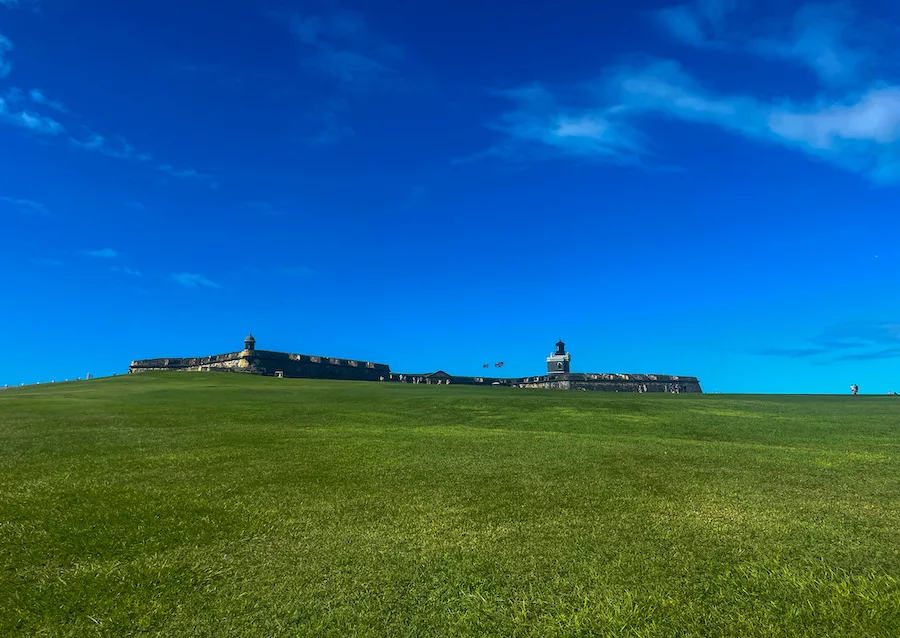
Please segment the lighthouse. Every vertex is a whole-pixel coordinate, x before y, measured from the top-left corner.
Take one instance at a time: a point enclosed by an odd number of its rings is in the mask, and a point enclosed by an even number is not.
[[[565,344],[561,339],[556,345],[556,351],[547,358],[547,371],[549,375],[569,374],[570,370],[570,354],[565,351]]]

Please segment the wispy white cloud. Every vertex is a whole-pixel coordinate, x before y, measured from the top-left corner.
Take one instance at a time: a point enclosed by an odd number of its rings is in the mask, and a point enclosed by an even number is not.
[[[128,276],[139,277],[143,276],[141,272],[130,268],[126,266],[112,266],[110,269],[111,272],[122,274]]]
[[[517,89],[495,92],[498,97],[513,103],[514,108],[503,113],[487,126],[505,135],[503,141],[489,149],[486,154],[511,159],[547,154],[594,158],[616,163],[636,163],[645,151],[641,136],[621,114],[619,109],[597,103],[576,107],[566,105],[543,85],[535,84]]]
[[[82,138],[71,137],[70,140],[73,145],[79,148],[90,151],[95,152],[117,159],[144,162],[150,161],[152,157],[149,153],[145,153],[138,150],[126,140],[121,137],[111,140],[104,136],[93,132],[88,132],[87,136]]]
[[[780,145],[860,174],[877,183],[900,183],[900,86],[879,85],[848,95],[843,100],[816,98],[806,101],[767,101],[748,95],[722,93],[709,88],[671,61],[654,61],[640,67],[621,67],[611,70],[587,92],[559,96],[538,85],[503,95],[516,101],[517,108],[502,115],[492,127],[504,134],[504,139],[487,153],[511,159],[534,159],[525,144],[542,148],[545,154],[588,157],[609,162],[639,161],[647,148],[639,131],[644,119],[662,116],[721,128],[755,141]]]
[[[207,287],[212,288],[220,288],[219,284],[211,281],[201,274],[189,273],[175,273],[171,275],[173,280],[184,287],[193,288]]]
[[[58,136],[67,133],[66,127],[55,119],[27,109],[26,106],[29,102],[33,105],[55,111],[63,115],[72,116],[72,111],[61,102],[50,98],[40,89],[32,89],[26,92],[16,87],[6,89],[0,100],[0,122],[44,136]],[[81,127],[80,134],[67,135],[69,143],[78,148],[124,161],[149,162],[153,159],[151,154],[139,150],[122,136],[108,137],[95,132],[86,127]],[[180,179],[195,179],[206,182],[210,188],[219,188],[216,178],[193,169],[180,169],[166,163],[155,166],[156,170]],[[0,34],[0,79],[8,76],[12,68],[5,55],[13,48],[12,42]]]
[[[349,11],[335,11],[318,15],[293,15],[290,24],[291,30],[306,51],[303,60],[306,66],[333,78],[346,87],[357,88],[370,88],[396,78],[399,74],[394,65],[405,56],[403,51],[377,35],[360,13]]]
[[[70,142],[76,147],[117,159],[145,163],[153,160],[153,156],[136,148],[125,138],[117,136],[114,140],[91,131],[87,132],[82,138],[71,137]],[[166,163],[154,166],[154,170],[179,179],[192,179],[205,182],[212,188],[219,188],[215,176],[199,172],[193,168],[183,169],[175,167],[171,164]]]
[[[0,98],[4,99],[9,107],[21,105],[26,102],[27,98],[26,94],[18,87],[9,87]]]
[[[500,95],[517,104],[491,124],[505,137],[485,154],[515,159],[560,155],[589,157],[608,162],[638,159],[645,166],[651,142],[642,134],[647,119],[665,117],[723,129],[755,141],[782,146],[863,176],[875,183],[900,183],[900,81],[869,79],[879,76],[879,58],[890,58],[891,49],[884,49],[886,29],[859,14],[849,3],[809,4],[790,14],[769,15],[761,21],[758,4],[741,0],[693,0],[655,12],[654,16],[676,39],[717,56],[720,48],[770,60],[787,60],[809,69],[820,82],[807,97],[765,98],[748,91],[720,91],[701,82],[674,61],[651,60],[605,70],[600,80],[578,87],[558,87],[551,90],[539,84]],[[525,144],[542,149],[542,153],[525,153]]]
[[[877,62],[876,42],[889,41],[878,21],[863,19],[854,5],[844,0],[808,4],[789,12],[790,4],[761,21],[752,12],[759,9],[758,3],[735,0],[693,0],[685,3],[664,8],[654,14],[658,22],[677,40],[696,48],[723,49],[792,62],[807,68],[828,86],[851,84]]]
[[[104,249],[88,250],[82,250],[81,253],[82,255],[101,259],[113,259],[119,256],[118,252],[110,248],[102,248]]]
[[[322,121],[321,129],[315,134],[305,139],[311,146],[327,146],[354,137],[356,133],[353,128],[343,122],[336,116],[326,116]]]
[[[0,0],[0,6],[4,6],[9,8],[13,8],[22,5],[36,5],[38,0]]]
[[[315,131],[299,133],[292,136],[295,141],[313,146],[331,145],[355,136],[356,132],[344,119],[350,107],[346,102],[377,91],[394,90],[410,90],[421,81],[410,77],[414,65],[408,59],[404,50],[381,35],[361,13],[335,7],[335,3],[329,3],[331,7],[317,13],[312,11],[281,14],[273,13],[272,17],[284,24],[294,36],[300,51],[299,62],[309,73],[327,79],[333,92],[326,100],[321,97],[326,93],[319,91],[316,97],[302,106],[306,113],[301,115],[315,127]]]
[[[611,78],[612,86],[634,117],[649,114],[666,115],[689,121],[714,125],[756,140],[780,144],[863,175],[877,183],[892,183],[900,180],[900,87],[885,85],[866,90],[838,102],[824,99],[801,103],[788,101],[768,102],[749,96],[721,94],[707,88],[684,72],[677,63],[663,62],[641,69],[621,69]]]
[[[169,164],[164,164],[156,166],[156,170],[176,178],[183,179],[214,180],[215,178],[210,175],[203,174],[193,169],[178,169]]]
[[[900,348],[886,348],[874,351],[848,354],[837,357],[832,361],[867,361],[876,360],[895,359],[900,358]]]
[[[5,196],[0,196],[0,201],[10,205],[25,214],[49,215],[48,211],[42,203],[28,199],[16,198]]]
[[[28,92],[29,97],[34,103],[45,106],[62,114],[71,115],[72,113],[65,105],[58,101],[48,98],[41,90],[33,89]]]
[[[869,43],[878,39],[878,28],[872,24],[863,24],[854,6],[844,3],[806,5],[798,10],[787,35],[781,38],[761,37],[750,42],[749,48],[765,56],[792,61],[808,68],[828,85],[842,85],[854,83],[864,72],[867,66],[873,66],[876,54]]]
[[[12,69],[12,64],[6,59],[6,55],[14,48],[12,42],[2,35],[0,35],[0,78],[8,77]]]
[[[195,180],[203,182],[207,184],[209,188],[215,190],[219,188],[219,184],[216,177],[213,175],[201,173],[194,169],[180,169],[168,164],[162,164],[155,167],[157,171],[178,179]]]
[[[757,351],[752,354],[760,356],[782,357],[786,358],[803,359],[814,357],[830,353],[830,349],[819,347],[803,347],[799,348],[770,348]]]
[[[768,356],[803,359],[818,359],[822,362],[855,361],[862,361],[895,358],[900,358],[900,323],[893,321],[857,321],[828,327],[818,335],[808,340],[810,344],[803,344],[799,347],[791,348],[772,348],[753,353],[760,356]]]
[[[727,19],[738,7],[738,0],[695,0],[692,2],[666,7],[656,12],[655,17],[664,28],[674,37],[689,45],[697,47],[718,47],[723,45],[722,39],[727,35]]]
[[[0,121],[32,132],[41,135],[55,136],[64,133],[65,129],[62,124],[52,118],[47,117],[28,111],[11,109],[5,98],[0,98]]]

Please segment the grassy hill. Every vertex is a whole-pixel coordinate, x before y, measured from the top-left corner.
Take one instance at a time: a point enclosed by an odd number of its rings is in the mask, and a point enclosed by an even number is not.
[[[749,397],[617,394],[273,379],[224,374],[150,373],[143,375],[0,392],[0,635],[361,636],[899,636],[900,627],[900,399],[893,397]]]

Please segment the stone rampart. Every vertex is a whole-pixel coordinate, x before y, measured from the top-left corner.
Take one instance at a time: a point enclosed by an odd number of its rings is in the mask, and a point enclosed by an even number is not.
[[[286,377],[377,381],[390,376],[390,369],[389,365],[355,360],[278,352],[254,350],[247,357],[251,372],[272,376],[280,372]]]
[[[510,383],[516,387],[621,392],[635,392],[642,388],[647,392],[672,392],[677,388],[680,393],[703,393],[699,381],[696,377],[669,375],[642,374],[586,373],[572,373],[563,375],[530,377],[514,380]]]
[[[411,383],[472,385],[497,385],[511,387],[623,392],[666,392],[703,393],[697,377],[649,374],[593,373],[568,373],[519,378],[510,378],[455,376],[442,371],[424,374],[392,374],[389,365],[356,360],[261,350],[255,349],[255,340],[250,334],[245,341],[245,350],[205,357],[185,358],[162,358],[132,361],[128,373],[158,370],[202,371],[218,370],[294,378],[331,379],[381,381],[401,381]]]
[[[238,368],[242,355],[241,351],[205,357],[187,358],[162,358],[132,361],[129,369],[130,373],[158,370],[184,370],[221,369]]]
[[[212,371],[217,370],[249,373],[270,376],[281,375],[286,377],[377,381],[384,377],[390,377],[390,369],[388,365],[356,360],[259,350],[247,350],[243,351],[205,357],[185,358],[162,358],[132,361],[129,369],[130,373],[160,370],[195,371]]]
[[[395,374],[391,375],[390,381],[400,381],[402,375],[404,381],[412,383],[418,382],[427,384],[446,383],[461,385],[497,385],[510,387],[618,392],[636,392],[640,390],[648,392],[672,392],[677,388],[680,393],[703,393],[697,377],[669,375],[644,374],[596,373],[575,373],[517,378],[454,376],[442,372],[422,375],[408,374],[401,375]]]

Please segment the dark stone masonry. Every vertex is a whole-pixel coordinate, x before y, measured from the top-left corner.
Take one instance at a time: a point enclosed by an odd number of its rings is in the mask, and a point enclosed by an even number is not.
[[[261,350],[257,350],[255,338],[250,334],[245,340],[243,351],[196,358],[164,358],[132,361],[128,373],[137,373],[154,370],[204,371],[224,371],[290,378],[334,379],[411,383],[422,383],[432,385],[486,385],[525,388],[560,389],[585,391],[702,393],[697,377],[651,374],[573,373],[570,369],[571,357],[562,341],[556,343],[556,351],[547,358],[547,375],[517,378],[455,376],[442,371],[421,374],[393,373],[388,365],[363,361]]]

